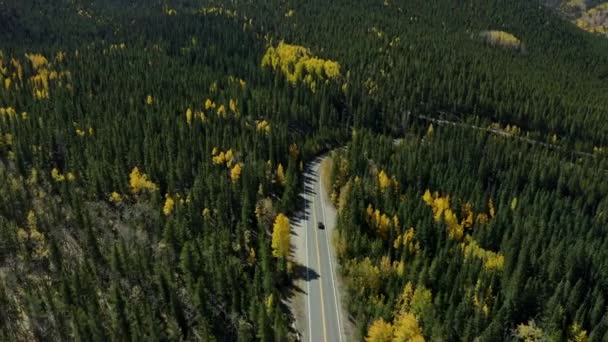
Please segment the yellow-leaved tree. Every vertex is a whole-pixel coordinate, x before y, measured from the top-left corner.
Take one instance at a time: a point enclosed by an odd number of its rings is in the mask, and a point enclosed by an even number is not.
[[[398,342],[424,342],[425,340],[415,315],[408,312],[404,312],[396,318],[394,326],[394,337],[393,341]]]
[[[547,337],[541,328],[537,326],[534,320],[530,320],[527,324],[522,323],[518,325],[513,334],[519,341],[530,342],[537,342],[546,341]]]
[[[165,216],[168,216],[172,214],[175,206],[175,202],[173,198],[168,194],[166,194],[165,197],[166,199],[163,208],[163,212]]]
[[[574,322],[572,326],[570,327],[569,332],[568,342],[586,342],[588,339],[587,332],[583,328],[578,322]]]
[[[220,106],[217,111],[217,115],[220,117],[221,117],[225,118],[227,113],[226,109],[224,105],[220,105]]]
[[[393,329],[392,325],[388,322],[384,321],[385,320],[381,318],[374,321],[369,327],[367,336],[365,339],[366,342],[391,342],[393,338]]]
[[[123,200],[121,195],[117,192],[115,191],[111,193],[109,197],[109,201],[116,204],[120,204],[122,201]]]
[[[191,125],[192,121],[193,113],[191,109],[189,107],[186,111],[186,120],[188,125]]]
[[[238,114],[239,113],[236,101],[234,99],[230,99],[229,102],[229,107],[230,111],[234,114]]]
[[[290,227],[289,218],[283,214],[279,213],[276,218],[273,227],[272,242],[273,256],[277,257],[286,258],[289,256],[290,242]]]
[[[212,109],[216,107],[215,103],[210,99],[206,99],[204,106],[206,111],[207,110]]]
[[[379,174],[378,175],[378,182],[381,190],[383,191],[387,189],[390,185],[390,179],[387,175],[384,170],[381,170]]]
[[[231,170],[230,175],[232,182],[235,183],[238,181],[241,175],[242,170],[240,162],[234,165],[234,166]]]
[[[149,180],[146,174],[142,174],[139,170],[138,167],[134,167],[130,174],[129,181],[131,192],[134,194],[139,194],[142,190],[155,191],[157,190],[157,186],[153,182]]]
[[[286,181],[286,179],[283,166],[279,163],[278,167],[277,168],[277,172],[276,176],[278,181],[281,185],[285,185]]]

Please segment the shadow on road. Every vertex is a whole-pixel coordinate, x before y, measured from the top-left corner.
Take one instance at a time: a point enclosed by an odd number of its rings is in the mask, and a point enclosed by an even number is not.
[[[281,310],[287,314],[293,323],[295,320],[295,314],[293,310],[293,303],[298,293],[308,295],[308,293],[299,286],[297,284],[298,280],[309,281],[320,278],[320,275],[314,270],[302,264],[294,264],[292,271],[291,286],[284,287],[282,291],[282,298],[285,299],[280,302]],[[289,330],[293,335],[300,336],[295,326],[291,326]]]
[[[309,281],[317,279],[321,276],[316,272],[316,271],[304,265],[298,264],[297,264],[293,266],[292,280],[293,279],[294,281],[301,280]]]

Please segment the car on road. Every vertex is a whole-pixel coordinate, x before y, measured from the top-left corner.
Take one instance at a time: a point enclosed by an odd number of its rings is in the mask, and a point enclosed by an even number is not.
[[[318,229],[325,229],[325,225],[321,222],[318,222]]]

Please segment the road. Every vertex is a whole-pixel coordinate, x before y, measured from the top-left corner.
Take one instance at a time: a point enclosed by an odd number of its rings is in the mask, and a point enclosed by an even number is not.
[[[301,196],[305,206],[302,217],[293,226],[294,235],[292,239],[295,249],[296,262],[303,267],[303,275],[297,284],[300,288],[302,294],[299,301],[302,308],[296,319],[296,325],[302,337],[302,341],[321,342],[342,342],[347,341],[344,331],[344,317],[340,300],[340,288],[337,275],[337,262],[331,239],[335,227],[336,217],[336,212],[326,195],[320,178],[321,158],[309,165],[304,174],[305,184],[305,191]],[[318,229],[318,222],[325,224],[325,229]]]
[[[574,156],[594,158],[596,156],[592,153],[582,151],[566,150],[564,147],[557,144],[552,144],[518,135],[513,134],[501,129],[491,128],[487,128],[450,120],[440,119],[429,117],[431,116],[411,114],[412,117],[429,122],[444,126],[448,125],[450,126],[466,128],[485,132],[499,136],[515,139],[532,145],[539,145],[546,148],[568,152]],[[441,114],[451,114],[446,112],[438,112]]]

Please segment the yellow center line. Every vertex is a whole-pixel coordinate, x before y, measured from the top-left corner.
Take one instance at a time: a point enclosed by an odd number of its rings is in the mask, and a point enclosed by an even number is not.
[[[319,248],[318,229],[316,229],[314,223],[318,223],[316,216],[315,204],[314,200],[315,198],[313,194],[311,205],[311,209],[313,214],[313,228],[315,232],[316,243],[317,257],[317,261],[319,272],[319,277],[320,297],[322,313],[323,331],[324,341],[327,342],[326,322],[325,315],[324,301],[323,288],[321,278],[321,268]]]

